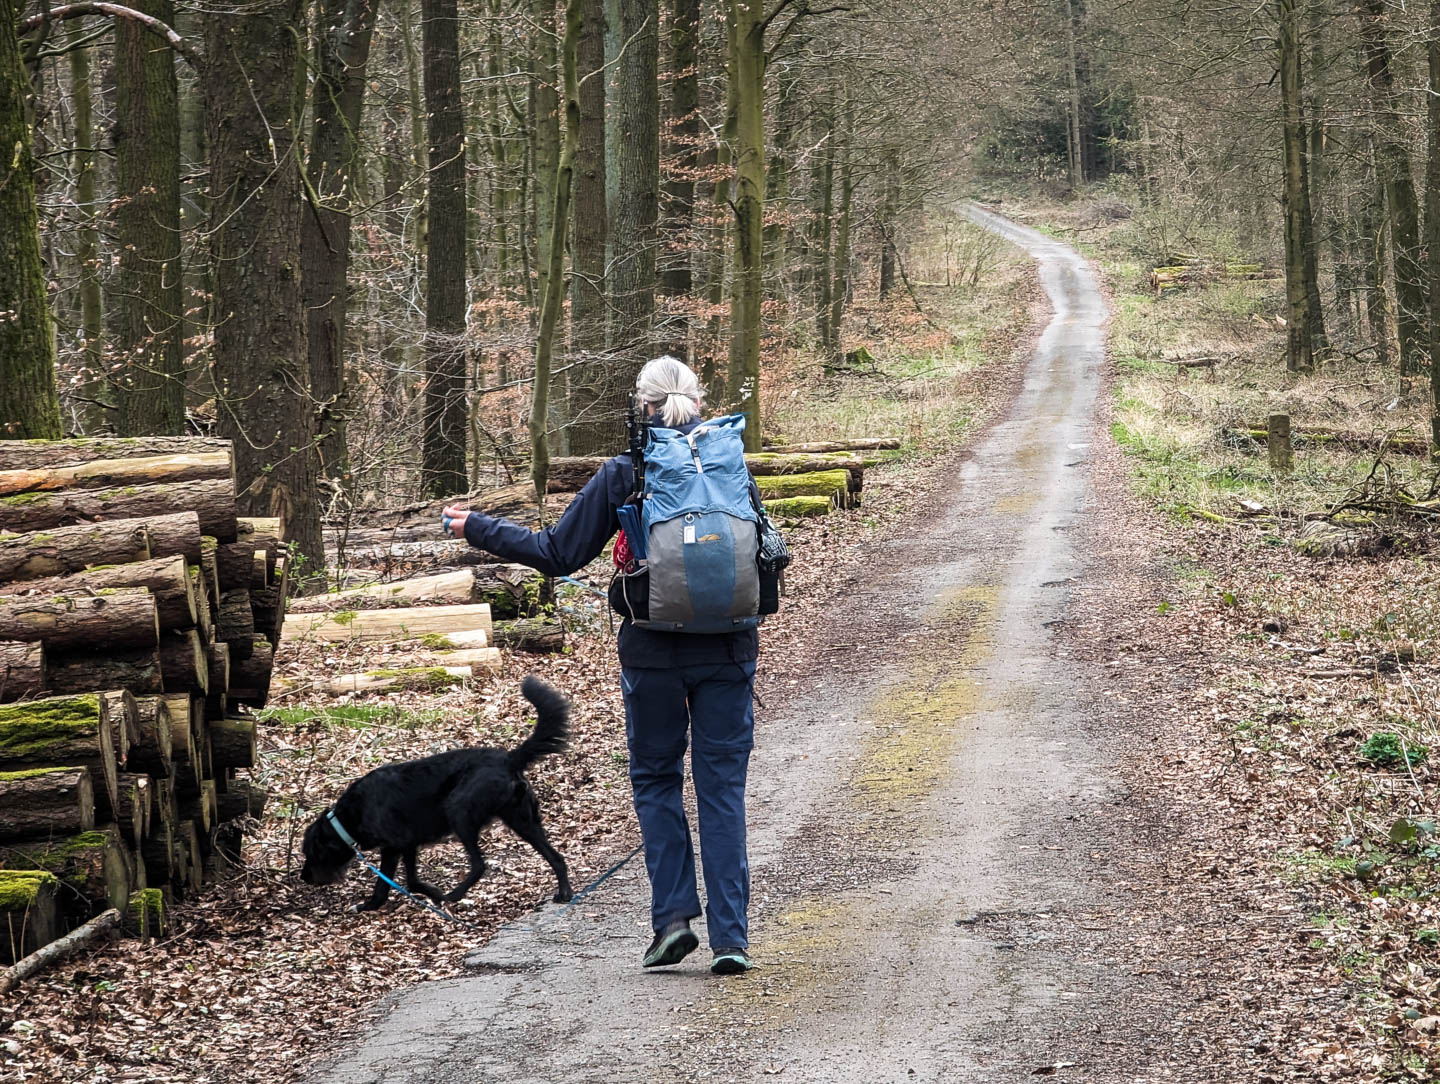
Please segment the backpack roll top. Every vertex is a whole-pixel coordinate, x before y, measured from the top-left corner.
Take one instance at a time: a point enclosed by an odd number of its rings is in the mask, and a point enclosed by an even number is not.
[[[759,521],[750,496],[750,477],[745,464],[743,443],[744,415],[733,415],[703,423],[688,434],[668,429],[652,429],[646,446],[643,524],[647,541],[648,613],[635,623],[644,627],[677,632],[716,633],[755,627],[760,621],[760,587],[757,560],[759,545]]]

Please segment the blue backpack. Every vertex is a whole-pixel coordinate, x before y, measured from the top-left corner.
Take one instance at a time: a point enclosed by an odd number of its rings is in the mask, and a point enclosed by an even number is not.
[[[644,451],[644,485],[640,515],[621,515],[634,556],[642,559],[636,572],[617,577],[620,604],[615,607],[639,627],[686,633],[721,633],[756,627],[761,622],[760,543],[763,515],[753,500],[743,444],[744,415],[731,415],[700,424],[688,434],[665,428],[650,428]],[[612,605],[617,593],[612,583]]]

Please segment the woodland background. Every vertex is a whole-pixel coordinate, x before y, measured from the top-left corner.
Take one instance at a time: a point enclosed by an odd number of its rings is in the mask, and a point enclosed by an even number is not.
[[[418,8],[363,0],[48,5],[5,0],[0,12],[0,143],[9,148],[0,198],[0,417],[6,435],[213,433],[235,439],[244,513],[284,516],[299,552],[320,560],[321,521],[350,509],[458,494],[526,474],[542,480],[550,453],[610,453],[622,445],[624,399],[639,363],[665,349],[697,365],[715,407],[746,410],[753,444],[782,424],[766,394],[767,371],[798,352],[818,378],[864,363],[868,328],[847,320],[855,294],[915,293],[905,264],[909,243],[960,190],[1086,192],[1142,261],[1285,269],[1288,370],[1353,360],[1393,367],[1407,395],[1422,396],[1440,304],[1440,96],[1426,91],[1440,64],[1440,7],[1375,1],[1279,0],[1258,5],[1118,0],[727,0],[424,1]],[[979,241],[946,240],[946,281],[979,276],[987,263]]]

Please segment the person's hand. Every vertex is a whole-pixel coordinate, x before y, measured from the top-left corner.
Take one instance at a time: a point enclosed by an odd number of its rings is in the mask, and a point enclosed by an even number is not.
[[[453,537],[463,539],[466,520],[470,514],[469,510],[457,505],[452,505],[443,509],[442,516],[442,528],[444,532]]]

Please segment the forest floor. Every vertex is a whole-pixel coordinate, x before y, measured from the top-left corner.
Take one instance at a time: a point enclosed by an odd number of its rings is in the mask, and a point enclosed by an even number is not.
[[[302,829],[348,782],[376,765],[466,744],[513,745],[530,725],[517,687],[524,673],[539,673],[574,699],[572,749],[531,769],[551,838],[567,857],[576,887],[590,883],[639,842],[630,801],[618,679],[608,616],[581,591],[565,588],[560,599],[572,646],[560,656],[506,653],[498,675],[438,694],[410,692],[335,700],[277,696],[261,718],[260,764],[252,774],[272,795],[264,816],[247,835],[245,865],[232,877],[171,908],[165,937],[149,944],[123,940],[53,969],[0,998],[0,1081],[142,1081],[163,1084],[297,1079],[312,1062],[357,1036],[383,996],[460,973],[463,959],[501,927],[540,906],[554,889],[551,871],[528,847],[500,828],[483,841],[490,869],[455,911],[470,927],[456,926],[406,904],[372,916],[351,914],[367,878],[324,889],[305,886],[297,878]],[[873,358],[860,372],[830,373],[806,346],[804,329],[789,328],[776,346],[769,426],[791,439],[893,433],[907,438],[896,460],[867,472],[864,507],[788,526],[794,555],[784,613],[766,626],[766,652],[777,659],[800,653],[824,626],[823,617],[875,540],[906,513],[939,460],[1000,413],[1016,388],[1020,366],[1014,345],[1030,330],[1038,284],[1033,265],[1022,253],[1001,250],[953,217],[937,232],[966,239],[979,256],[974,286],[917,286],[926,315],[905,296],[885,305],[858,297],[846,346],[866,346]],[[406,665],[415,645],[286,645],[276,672],[301,687],[330,672]],[[458,879],[466,862],[457,844],[427,850],[424,866],[441,883]],[[800,678],[772,666],[760,695],[773,697]],[[609,557],[587,571],[603,587]]]

